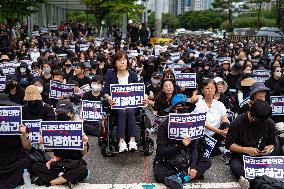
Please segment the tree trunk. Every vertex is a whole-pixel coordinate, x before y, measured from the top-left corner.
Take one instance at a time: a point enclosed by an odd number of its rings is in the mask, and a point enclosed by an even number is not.
[[[257,24],[259,28],[261,27],[260,20],[260,12],[261,14],[262,3],[260,3],[258,13]]]
[[[232,24],[233,26],[232,21],[232,11],[233,10],[229,9],[229,32],[231,32],[233,28],[233,27]]]

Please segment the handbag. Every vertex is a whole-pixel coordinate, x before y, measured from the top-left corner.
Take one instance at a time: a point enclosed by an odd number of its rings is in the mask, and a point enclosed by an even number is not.
[[[35,163],[39,163],[46,162],[50,159],[50,156],[45,152],[39,149],[36,149],[35,147],[31,147],[33,148],[29,151],[25,151],[25,153],[30,160]]]

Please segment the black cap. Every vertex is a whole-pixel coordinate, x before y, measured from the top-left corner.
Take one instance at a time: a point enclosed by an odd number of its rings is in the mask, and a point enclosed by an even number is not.
[[[158,72],[153,72],[151,76],[152,77],[160,77],[161,79],[162,75]]]
[[[60,100],[56,105],[56,110],[54,111],[59,112],[63,112],[67,114],[67,113],[71,112],[71,113],[75,112],[72,104],[69,100]]]
[[[238,62],[236,62],[232,67],[232,69],[237,70],[241,70],[242,69],[242,65]]]
[[[83,63],[85,69],[86,68],[91,68],[91,66],[90,62],[86,61]]]

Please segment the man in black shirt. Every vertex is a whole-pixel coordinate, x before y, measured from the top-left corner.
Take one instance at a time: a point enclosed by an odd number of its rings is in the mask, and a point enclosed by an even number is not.
[[[75,70],[75,74],[77,75],[73,76],[73,80],[76,86],[80,87],[79,88],[87,84],[90,84],[91,83],[90,79],[86,76],[84,74],[84,68],[85,68],[83,63],[79,63],[74,66],[76,66],[74,72]]]
[[[240,115],[232,122],[228,131],[226,140],[225,144],[227,149],[228,149],[232,152],[231,156],[230,165],[232,172],[236,177],[240,177],[240,181],[244,179],[245,172],[243,165],[243,155],[256,156],[265,156],[271,153],[274,149],[276,142],[276,135],[275,124],[270,117],[272,111],[270,105],[266,101],[262,100],[256,100],[252,105],[250,111],[246,113]]]

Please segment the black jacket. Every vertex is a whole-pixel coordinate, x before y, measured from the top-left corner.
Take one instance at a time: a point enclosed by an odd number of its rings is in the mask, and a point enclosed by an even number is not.
[[[29,109],[29,108],[26,103],[23,108],[23,114],[22,116],[23,120],[32,120],[41,119],[43,121],[54,121],[56,120],[55,113],[52,107],[49,105],[45,103],[43,103],[43,105],[40,111],[36,111],[36,112]]]

